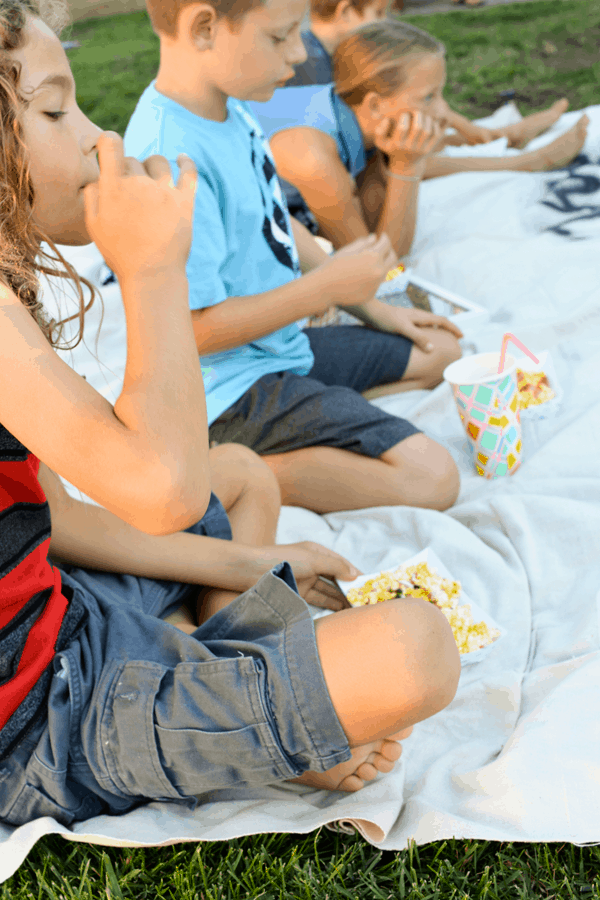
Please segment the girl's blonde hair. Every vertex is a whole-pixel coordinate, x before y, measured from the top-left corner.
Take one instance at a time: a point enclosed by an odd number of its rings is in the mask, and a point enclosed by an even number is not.
[[[334,80],[336,93],[350,106],[358,106],[371,90],[383,97],[391,96],[402,86],[406,76],[406,64],[410,57],[426,53],[439,55],[445,52],[444,45],[427,33],[407,23],[391,19],[386,19],[364,25],[355,30],[340,42],[333,55]]]
[[[23,0],[0,0],[0,280],[14,292],[37,322],[51,344],[56,346],[66,322],[79,319],[79,332],[71,348],[78,345],[82,337],[84,315],[95,299],[94,287],[85,279],[81,278],[64,258],[54,243],[33,221],[34,190],[30,175],[28,152],[22,136],[20,115],[28,100],[19,91],[20,66],[8,53],[22,46],[28,17],[40,17],[58,36],[69,20],[66,4],[58,0]],[[71,280],[76,288],[79,304],[79,312],[59,322],[46,318],[40,298],[39,273]],[[86,307],[82,284],[90,290],[91,298]],[[51,254],[42,249],[42,241],[50,247]]]

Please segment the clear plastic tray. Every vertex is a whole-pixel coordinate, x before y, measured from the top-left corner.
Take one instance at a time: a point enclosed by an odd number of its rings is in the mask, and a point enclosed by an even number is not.
[[[425,280],[408,268],[389,282],[383,282],[377,290],[376,297],[391,304],[411,308],[417,307],[451,319],[461,328],[465,325],[479,325],[487,320],[488,312],[482,307],[440,286]]]
[[[421,562],[426,562],[431,570],[445,578],[455,580],[430,547],[405,560],[391,567],[378,572],[360,576],[351,582],[341,581],[336,582],[346,597],[349,590],[359,588],[369,580],[385,573],[395,571],[398,567],[414,565]],[[463,666],[479,662],[487,657],[497,642],[506,632],[493,618],[466,595],[462,591],[458,601],[459,607],[468,603],[471,608],[474,623],[484,622],[491,628],[498,629],[500,635],[491,643],[485,647],[468,653],[461,654],[461,665]]]

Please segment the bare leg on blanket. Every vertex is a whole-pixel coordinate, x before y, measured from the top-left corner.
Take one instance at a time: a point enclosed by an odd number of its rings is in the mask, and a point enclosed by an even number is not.
[[[430,333],[430,342],[434,345],[434,350],[427,353],[413,345],[406,370],[401,381],[394,383],[379,386],[363,392],[362,396],[369,400],[379,397],[411,390],[426,389],[432,389],[442,382],[443,372],[446,367],[461,357],[461,349],[455,337],[449,332],[441,328],[434,327],[427,329]]]
[[[459,493],[460,483],[457,469],[447,450],[421,433],[406,439],[374,459],[341,449],[324,446],[309,447],[284,453],[265,455],[264,459],[277,476],[284,505],[304,507],[320,514],[330,512],[388,505],[407,505],[444,510],[453,505]],[[441,382],[443,369],[461,355],[455,337],[442,329],[430,331],[435,351],[428,354],[413,346],[403,381],[373,389],[363,394],[367,399],[407,390],[432,388]]]
[[[492,129],[495,136],[506,136],[510,147],[522,148],[537,136],[552,126],[568,109],[569,101],[564,98],[557,101],[547,109],[524,117],[521,121],[498,129]]]
[[[460,172],[475,171],[521,171],[530,172],[551,170],[564,167],[578,155],[584,145],[587,133],[588,117],[584,114],[572,128],[549,144],[537,150],[513,156],[497,157],[460,157],[430,156],[427,161],[425,178],[439,177]]]
[[[407,505],[444,511],[453,505],[459,493],[460,483],[458,471],[449,452],[439,444],[420,433],[412,435],[375,459],[334,447],[318,446],[263,457],[277,475],[282,494],[283,505],[304,507],[320,514],[379,506]]]
[[[443,614],[430,603],[410,598],[340,612],[315,621],[316,640],[322,668],[332,703],[353,752],[352,759],[323,773],[307,772],[292,781],[318,788],[351,792],[358,790],[379,773],[390,771],[402,752],[398,741],[409,735],[413,725],[444,709],[454,698],[460,674],[460,659],[451,629]]]

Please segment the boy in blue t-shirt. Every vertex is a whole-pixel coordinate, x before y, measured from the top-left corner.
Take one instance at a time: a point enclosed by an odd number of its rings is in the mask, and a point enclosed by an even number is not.
[[[182,0],[147,0],[150,17],[162,44],[159,74],[142,96],[126,131],[126,152],[142,160],[158,152],[174,163],[182,151],[194,160],[199,174],[192,245],[187,270],[194,331],[204,373],[211,442],[241,442],[262,455],[278,477],[284,504],[304,506],[320,513],[398,503],[444,510],[454,503],[459,489],[458,472],[449,452],[404,420],[377,409],[360,394],[381,385],[388,393],[437,385],[447,364],[460,356],[459,330],[445,318],[421,311],[394,308],[375,299],[374,292],[396,260],[387,235],[364,237],[328,258],[304,227],[290,220],[267,141],[244,101],[268,100],[306,55],[299,35],[307,0],[241,0],[225,11],[220,0],[189,2]],[[320,315],[334,305],[347,308],[371,328],[345,326],[302,330],[298,322],[312,315]]]

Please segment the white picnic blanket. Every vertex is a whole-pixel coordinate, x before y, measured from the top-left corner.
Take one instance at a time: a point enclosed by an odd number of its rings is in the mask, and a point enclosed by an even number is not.
[[[485,327],[467,337],[477,350],[498,350],[503,331],[511,331],[535,352],[550,349],[565,395],[557,418],[524,424],[524,462],[516,475],[493,482],[475,476],[448,386],[381,399],[377,405],[410,419],[449,448],[461,470],[462,486],[457,504],[446,513],[411,508],[389,507],[319,516],[303,509],[283,508],[278,529],[279,542],[314,539],[347,556],[366,573],[397,563],[429,545],[471,597],[508,631],[485,660],[464,669],[456,698],[446,711],[415,727],[397,769],[352,795],[313,791],[294,784],[217,796],[193,812],[165,803],[152,803],[120,817],[102,816],[65,828],[49,817],[16,829],[0,825],[0,881],[12,875],[40,836],[57,832],[71,840],[121,846],[167,845],[181,841],[220,840],[258,832],[308,832],[322,825],[358,829],[369,842],[383,849],[402,849],[413,838],[420,844],[453,836],[503,840],[600,842],[600,461],[600,107],[594,107],[585,157],[567,171],[543,174],[463,174],[427,182],[421,188],[419,221],[412,260],[418,273],[488,308],[491,318]],[[110,366],[102,375],[91,354],[74,351],[79,370],[108,395],[118,387],[124,324],[118,303],[118,286],[104,288],[105,318],[98,353]],[[106,276],[92,246],[68,252],[82,273],[97,279]],[[87,331],[94,334],[94,313]]]

